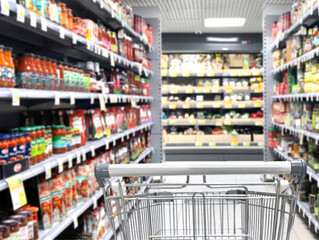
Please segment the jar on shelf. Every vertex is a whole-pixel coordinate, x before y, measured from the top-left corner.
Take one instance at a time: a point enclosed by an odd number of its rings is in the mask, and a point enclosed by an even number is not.
[[[18,212],[19,215],[25,215],[27,218],[27,228],[28,232],[27,234],[28,238],[26,239],[31,240],[35,239],[34,238],[34,230],[33,221],[32,212],[29,210],[23,210]]]
[[[68,14],[67,10],[66,5],[65,3],[60,3],[62,2],[59,3],[61,10],[60,17],[61,23],[60,23],[63,27],[68,28]]]
[[[73,29],[73,17],[72,10],[68,8],[67,9],[67,28],[72,31]]]
[[[20,232],[19,221],[12,219],[8,219],[1,221],[1,223],[0,224],[8,226],[10,231],[10,239],[20,239]]]
[[[65,153],[67,151],[66,138],[66,133],[65,126],[63,125],[55,125],[52,127],[53,143],[53,153],[57,154],[61,153]]]
[[[28,233],[28,229],[27,222],[28,224],[27,217],[28,216],[21,214],[15,214],[10,216],[9,215],[8,219],[14,220],[18,222],[19,224],[19,230],[20,238],[17,239],[26,239],[27,233]]]
[[[10,234],[10,227],[6,225],[0,224],[0,236],[2,236],[2,239],[7,240],[11,239]]]
[[[3,51],[4,47],[3,45],[0,45],[0,87],[7,87],[7,83],[5,75],[5,70],[6,66],[5,62],[4,53]]]
[[[67,151],[69,151],[73,150],[72,141],[72,131],[71,127],[67,127],[65,128],[66,132],[66,137]]]
[[[3,53],[5,62],[6,69],[5,67],[5,75],[7,83],[7,86],[11,88],[15,87],[16,84],[15,79],[15,67],[13,63],[12,56],[12,48],[8,47],[4,47],[3,49]]]

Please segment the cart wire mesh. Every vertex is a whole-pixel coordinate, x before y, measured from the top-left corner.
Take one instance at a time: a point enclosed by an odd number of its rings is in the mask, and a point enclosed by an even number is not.
[[[116,197],[109,197],[108,189],[104,188],[105,205],[114,239],[133,240],[181,240],[206,240],[210,239],[223,240],[229,239],[244,240],[280,240],[289,239],[294,219],[298,186],[291,195],[280,192],[280,181],[276,181],[276,193],[249,191],[246,186],[238,186],[201,184],[210,188],[206,191],[195,191],[199,184],[186,184],[188,190],[193,185],[194,191],[177,191],[180,185],[169,185],[172,191],[162,191],[168,188],[166,184],[139,184],[146,185],[149,191],[144,194],[131,196],[123,195],[123,186],[119,187],[120,191]],[[133,186],[129,184],[125,186]]]

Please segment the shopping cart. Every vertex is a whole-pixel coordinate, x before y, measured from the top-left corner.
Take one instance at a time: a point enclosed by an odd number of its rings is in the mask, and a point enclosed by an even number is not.
[[[299,188],[306,174],[306,164],[302,161],[297,160],[292,162],[220,162],[188,164],[155,164],[119,165],[97,164],[95,168],[95,174],[104,194],[106,210],[110,227],[113,232],[114,239],[132,240],[157,239],[174,240],[231,239],[242,240],[273,240],[290,239],[290,234],[294,221],[296,204]],[[138,186],[134,184],[113,184],[112,190],[116,192],[114,196],[110,196],[110,177],[135,176],[144,176],[147,175],[153,176],[196,175],[203,175],[203,184],[169,184],[161,183],[141,184],[137,185],[146,188],[147,192],[137,195],[127,195],[123,194],[125,187]],[[277,180],[271,183],[241,184],[216,184],[206,183],[204,175],[215,175],[217,174],[291,174],[291,180]],[[264,186],[274,186],[274,192],[261,192],[249,190],[250,186]],[[203,192],[203,186],[208,189]],[[291,194],[287,193],[288,188]]]

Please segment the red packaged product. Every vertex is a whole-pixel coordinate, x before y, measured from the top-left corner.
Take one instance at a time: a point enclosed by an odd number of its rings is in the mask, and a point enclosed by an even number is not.
[[[40,207],[40,212],[41,218],[40,224],[42,229],[50,229],[52,226],[52,198],[50,192],[51,192],[50,189],[49,182],[43,178],[40,180],[40,184],[38,186],[39,197]]]
[[[53,178],[49,181],[50,183],[50,189],[52,197],[52,222],[60,222],[63,218],[64,212],[63,199],[64,185],[61,175],[55,174]]]
[[[84,110],[72,110],[70,114],[69,115],[69,122],[72,128],[79,129],[81,137],[81,144],[82,146],[86,145],[87,139],[87,137],[85,131],[85,123],[84,114]]]

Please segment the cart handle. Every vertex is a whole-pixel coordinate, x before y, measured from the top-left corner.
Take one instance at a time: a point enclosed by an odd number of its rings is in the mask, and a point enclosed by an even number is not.
[[[176,164],[141,164],[127,165],[115,164],[97,163],[95,166],[95,176],[101,187],[105,187],[105,180],[111,177],[140,176],[164,176],[187,175],[206,175],[229,174],[288,174],[292,175],[293,179],[296,184],[301,184],[306,176],[307,164],[302,160],[295,160],[291,161],[276,161],[262,162],[240,161],[212,162],[203,162]]]

